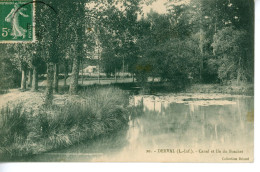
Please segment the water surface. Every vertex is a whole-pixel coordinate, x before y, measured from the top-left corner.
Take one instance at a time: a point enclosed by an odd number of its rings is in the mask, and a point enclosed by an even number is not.
[[[225,161],[225,158],[244,157],[253,160],[253,97],[249,96],[239,96],[219,94],[173,94],[171,95],[144,95],[132,96],[130,100],[130,104],[135,107],[129,121],[129,126],[116,133],[110,135],[97,138],[94,140],[85,142],[65,149],[25,158],[21,161],[157,161],[166,162],[170,161],[179,162],[192,162],[197,161],[208,162]],[[209,153],[208,151],[219,149],[222,153]],[[224,149],[228,153],[223,153]]]

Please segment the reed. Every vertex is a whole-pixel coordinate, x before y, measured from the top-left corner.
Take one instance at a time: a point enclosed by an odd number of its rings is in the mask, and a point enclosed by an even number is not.
[[[56,149],[60,149],[80,142],[87,139],[91,139],[97,136],[103,135],[122,129],[127,123],[129,118],[127,109],[128,101],[128,95],[120,89],[112,88],[94,88],[82,91],[77,101],[68,101],[63,105],[54,105],[50,107],[42,107],[38,110],[33,110],[28,107],[24,108],[23,104],[9,105],[1,109],[0,126],[0,155],[16,156],[20,156],[40,153]]]

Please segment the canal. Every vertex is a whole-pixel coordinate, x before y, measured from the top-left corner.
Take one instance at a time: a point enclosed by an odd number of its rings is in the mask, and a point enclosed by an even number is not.
[[[135,95],[130,97],[130,104],[133,108],[133,112],[129,119],[128,126],[113,134],[96,138],[90,141],[86,141],[77,145],[64,149],[24,158],[19,159],[18,161],[91,161],[100,162],[107,161],[111,162],[130,161],[154,161],[167,162],[171,161],[178,162],[192,162],[197,161],[208,162],[221,161],[222,158],[228,156],[240,156],[253,158],[254,126],[253,110],[254,100],[252,96],[243,96],[223,94],[169,94],[165,95]]]

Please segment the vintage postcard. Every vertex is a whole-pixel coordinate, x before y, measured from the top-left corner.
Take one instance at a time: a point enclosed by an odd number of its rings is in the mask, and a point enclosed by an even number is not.
[[[0,0],[0,162],[190,162],[249,163],[254,162],[254,1],[236,0],[37,0]]]

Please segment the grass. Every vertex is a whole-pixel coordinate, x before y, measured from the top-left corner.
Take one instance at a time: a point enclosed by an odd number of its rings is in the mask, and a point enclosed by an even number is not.
[[[238,86],[233,84],[234,85],[229,85],[211,84],[195,84],[193,85],[184,92],[189,93],[218,93],[227,94],[244,95],[248,95],[253,96],[254,94],[254,85],[252,84],[242,84]]]
[[[23,104],[8,105],[1,109],[0,126],[0,159],[6,159],[6,157],[11,157],[35,154],[62,148],[78,143],[87,139],[91,139],[95,137],[117,131],[126,126],[129,118],[127,107],[128,103],[128,95],[120,89],[112,88],[93,88],[91,89],[81,91],[75,102],[71,100],[65,101],[64,105],[54,105],[50,107],[45,107],[43,106],[36,110],[29,107],[24,108]]]

